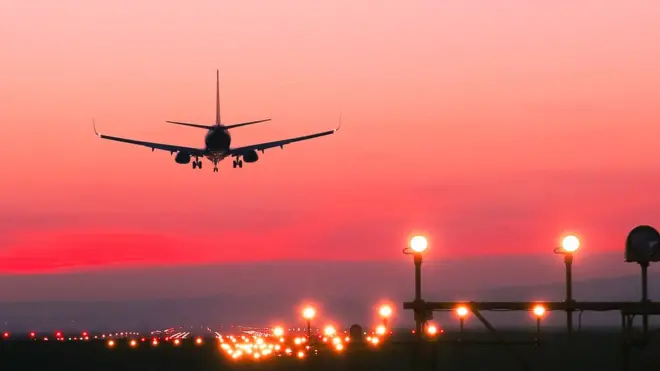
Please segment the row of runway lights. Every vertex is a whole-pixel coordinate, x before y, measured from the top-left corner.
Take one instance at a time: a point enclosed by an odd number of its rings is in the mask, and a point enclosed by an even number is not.
[[[391,306],[387,305],[382,305],[379,309],[379,316],[381,317],[382,323],[376,327],[371,336],[368,336],[366,340],[373,345],[379,345],[380,339],[391,333],[387,327],[387,322],[393,313]],[[321,338],[324,343],[331,342],[337,351],[342,351],[349,340],[349,336],[342,339],[332,325],[325,326],[323,335]],[[120,333],[97,335],[92,339],[108,339],[108,346],[113,347],[117,341],[113,339],[139,336],[139,333],[133,332],[118,332]],[[311,335],[310,328],[311,321],[316,315],[316,310],[311,306],[307,306],[302,310],[303,318],[307,321],[308,327],[308,336]],[[538,325],[546,312],[545,306],[537,303],[531,310],[535,317]],[[460,305],[455,311],[460,321],[462,330],[464,322],[470,311],[468,306]],[[438,329],[438,326],[432,323],[427,323],[425,327],[426,334],[430,336],[436,336],[442,331]],[[285,343],[284,328],[278,326],[273,329],[273,336],[279,339],[280,343]],[[90,336],[87,332],[83,332],[80,336],[70,337],[67,340],[82,341],[86,341],[90,340]],[[293,339],[295,345],[300,345],[308,341],[307,337],[297,337]],[[58,331],[54,335],[54,339],[58,341],[62,341],[66,340],[62,333]],[[180,345],[181,339],[171,339],[165,336],[165,341],[173,340],[171,341],[176,346]],[[138,340],[131,340],[129,344],[132,348],[138,345]],[[152,345],[156,346],[160,343],[156,337],[151,340]],[[203,339],[198,337],[194,340],[199,346],[203,343]],[[251,344],[248,337],[242,336],[241,339],[248,344]],[[37,336],[35,332],[30,332],[30,338],[36,340]],[[4,339],[9,339],[10,333],[4,331],[3,336]],[[229,338],[232,343],[236,343],[235,338],[230,336]],[[222,336],[218,335],[219,342],[224,342]],[[139,342],[147,342],[146,338],[142,337]],[[251,337],[261,342],[262,337]],[[49,337],[43,337],[43,341],[48,341]],[[280,346],[278,343],[278,351]]]
[[[220,350],[230,358],[236,360],[246,359],[259,360],[266,359],[273,356],[294,356],[300,359],[306,358],[312,350],[316,355],[318,351],[318,344],[311,344],[307,337],[302,336],[294,337],[292,342],[285,337],[281,327],[276,327],[273,331],[273,335],[262,336],[225,336],[219,335],[215,337],[219,345]],[[350,337],[339,335],[331,325],[325,328],[324,335],[318,338],[323,344],[337,353],[343,352],[351,340]],[[382,342],[383,336],[371,335],[366,338],[369,344],[375,347]],[[173,339],[165,338],[165,342],[170,342],[176,348],[182,344],[181,339]],[[108,348],[116,348],[119,344],[119,339],[111,339],[107,341]],[[128,341],[129,348],[136,348],[141,344],[138,340],[132,339]],[[194,341],[197,346],[204,345],[204,340],[198,336]],[[160,345],[159,340],[154,338],[150,342],[153,348]],[[141,342],[146,342],[143,337]]]
[[[537,322],[537,331],[540,331],[540,324],[542,319],[546,313],[546,310],[544,306],[540,304],[537,304],[530,309],[535,318]],[[455,312],[459,319],[461,331],[463,330],[464,322],[470,312],[469,307],[462,305],[456,308]],[[426,335],[433,337],[444,331],[438,329],[438,326],[433,323],[427,323],[425,327],[425,331]],[[414,335],[415,330],[411,331]]]
[[[141,335],[136,332],[119,332],[92,336],[87,332],[82,332],[80,336],[68,337],[68,340],[90,340],[90,338],[97,339],[106,339],[132,337]],[[378,308],[378,313],[382,323],[375,329],[374,333],[381,336],[385,335],[387,331],[388,320],[392,317],[393,313],[392,307],[388,304],[383,304]],[[317,309],[310,305],[307,305],[302,309],[301,313],[307,324],[308,337],[311,336],[310,328],[311,322],[317,315]],[[55,341],[63,341],[67,340],[62,331],[56,331],[53,337]],[[30,339],[39,340],[40,337],[34,332],[29,332]],[[282,336],[276,334],[280,331],[284,331],[282,327],[278,326],[273,329],[275,336]],[[323,332],[327,334],[330,331],[334,331],[334,326],[328,325]],[[10,339],[10,332],[3,332],[3,339]],[[50,339],[47,335],[40,338],[44,341],[49,341]],[[140,342],[145,342],[146,338],[142,338]]]
[[[256,361],[266,359],[273,356],[294,356],[299,359],[304,359],[312,352],[317,355],[319,346],[323,346],[337,353],[343,352],[351,341],[351,337],[347,336],[346,331],[339,333],[333,325],[327,325],[324,329],[322,335],[311,337],[311,322],[316,316],[316,309],[310,305],[303,307],[302,314],[307,323],[307,336],[286,337],[284,327],[277,326],[272,329],[272,333],[264,336],[250,336],[242,335],[237,337],[232,335],[224,336],[216,333],[216,337],[220,350],[231,359],[235,360],[250,359]],[[383,339],[392,333],[386,327],[388,319],[392,316],[392,308],[388,305],[383,305],[378,309],[382,322],[370,335],[366,336],[366,340],[369,345],[376,347],[381,344]],[[175,346],[181,345],[181,339],[171,339],[166,337],[165,342],[169,341]],[[131,348],[138,348],[139,342],[132,338],[128,343]],[[107,343],[110,348],[116,347],[118,343],[116,339],[110,339]],[[154,338],[150,342],[153,347],[160,345],[158,339]],[[194,343],[199,346],[203,344],[203,339],[199,336]],[[311,340],[318,339],[317,343]],[[141,342],[145,342],[144,337]]]
[[[65,337],[61,331],[58,331],[53,334],[52,340],[59,341],[88,341],[92,339],[96,340],[100,339],[113,338],[111,337],[119,338],[140,335],[136,332],[120,332],[112,334],[108,334],[96,335],[92,336],[87,332],[83,332],[79,335],[81,336]],[[29,332],[29,338],[33,340],[37,340],[50,341],[51,338],[47,336],[39,337],[36,332]],[[11,334],[8,332],[3,332],[3,339],[8,340],[11,338]]]

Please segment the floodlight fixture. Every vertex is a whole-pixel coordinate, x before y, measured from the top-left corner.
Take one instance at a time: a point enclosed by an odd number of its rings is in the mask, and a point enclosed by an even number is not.
[[[428,246],[428,243],[427,238],[421,235],[417,235],[413,237],[412,237],[409,244],[410,249],[415,253],[419,254],[423,253],[427,250]]]
[[[578,237],[574,235],[566,235],[562,240],[562,248],[565,252],[569,253],[573,253],[577,251],[579,249],[580,245],[580,241]]]

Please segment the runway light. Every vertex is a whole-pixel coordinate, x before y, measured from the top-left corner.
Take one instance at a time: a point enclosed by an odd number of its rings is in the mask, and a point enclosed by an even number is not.
[[[136,347],[137,345],[137,341],[135,340],[131,340],[129,344],[131,348],[132,347]]]
[[[580,246],[580,243],[579,238],[573,235],[568,235],[563,238],[562,243],[562,247],[564,251],[569,253],[573,253],[578,250]]]
[[[175,346],[178,346],[180,344],[180,340],[178,339],[179,338],[175,339],[173,343],[174,343]],[[222,344],[225,345],[227,344]]]
[[[113,348],[115,344],[114,340],[109,340],[107,343],[108,347],[112,348],[112,346]]]
[[[459,317],[459,318],[463,318],[467,316],[469,312],[469,310],[467,307],[463,306],[459,306],[456,310],[456,312]]]
[[[410,247],[414,252],[418,253],[422,253],[426,250],[428,246],[428,242],[426,238],[424,236],[418,235],[413,237],[410,241]]]
[[[426,331],[428,335],[433,336],[437,335],[438,331],[437,326],[433,324],[431,324],[427,326],[427,331]]]
[[[388,305],[382,305],[379,309],[379,313],[381,317],[385,318],[389,318],[392,314],[392,308]]]
[[[300,360],[301,359],[305,357],[305,353],[301,350],[302,351],[298,351],[297,356]]]
[[[336,334],[336,330],[333,326],[329,325],[327,326],[326,326],[324,330],[324,334],[329,337],[331,337],[335,335]]]
[[[376,331],[376,334],[383,336],[381,335],[385,335],[386,331],[387,331],[384,325],[381,325],[377,326],[375,333]]]
[[[278,326],[273,329],[273,335],[277,337],[282,337],[284,333],[284,329],[282,327]]]
[[[302,312],[303,318],[307,319],[305,320],[310,320],[314,318],[316,314],[316,310],[312,307],[310,306],[308,306],[304,308]]]
[[[35,332],[31,332],[30,335],[31,338],[35,338],[36,337],[36,333]]]
[[[540,318],[544,315],[546,310],[545,309],[542,305],[537,305],[533,308],[533,312],[536,317]]]
[[[9,332],[4,332],[3,336],[5,339],[9,338],[10,335]]]
[[[338,351],[342,351],[344,348],[343,344],[339,343],[337,344],[335,344],[335,349]]]
[[[195,338],[197,339],[195,340],[197,345],[201,345],[203,341],[201,337],[197,337],[199,338]]]

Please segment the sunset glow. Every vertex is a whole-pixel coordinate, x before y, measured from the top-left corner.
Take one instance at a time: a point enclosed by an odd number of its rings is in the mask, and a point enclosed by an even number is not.
[[[242,2],[196,1],[183,7],[176,1],[103,2],[64,0],[53,2],[13,2],[0,6],[0,34],[4,35],[0,97],[2,177],[0,184],[0,274],[16,274],[273,260],[398,261],[411,233],[423,229],[429,236],[428,260],[491,255],[546,254],[564,230],[578,230],[590,253],[622,250],[622,238],[635,223],[659,224],[660,199],[651,197],[660,185],[657,157],[660,48],[649,48],[660,36],[659,3],[649,2],[642,7],[626,1],[510,1],[506,11],[495,1],[388,1],[375,7],[372,3],[343,0],[316,2],[280,0],[255,6]],[[102,132],[138,139],[202,147],[204,130],[165,124],[170,119],[206,124],[214,121],[215,70],[219,68],[222,121],[237,122],[270,118],[274,121],[231,131],[235,146],[333,129],[342,113],[342,130],[335,135],[260,152],[259,161],[234,170],[226,159],[214,174],[209,163],[200,171],[175,163],[172,155],[99,139],[92,131],[92,117]]]

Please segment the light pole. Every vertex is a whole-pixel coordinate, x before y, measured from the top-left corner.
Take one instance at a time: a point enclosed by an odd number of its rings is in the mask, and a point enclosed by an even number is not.
[[[541,305],[536,305],[533,309],[533,314],[534,314],[536,318],[537,336],[537,345],[540,344],[540,338],[541,320],[545,313],[545,308]]]
[[[302,314],[303,317],[306,321],[307,327],[307,332],[308,342],[311,343],[311,320],[315,317],[316,313],[316,310],[311,306],[307,306],[303,309]]]
[[[382,324],[387,330],[388,326],[388,321],[390,317],[391,317],[393,312],[391,307],[389,305],[385,304],[386,305],[382,305],[379,309],[379,314],[381,318],[382,322]]]
[[[457,314],[459,318],[460,330],[460,336],[459,341],[463,339],[462,338],[464,330],[464,323],[465,319],[469,313],[469,309],[467,307],[463,306],[459,306],[456,310],[456,314]]]
[[[425,312],[423,308],[423,301],[421,297],[421,269],[423,253],[427,250],[428,242],[424,236],[418,235],[411,238],[409,246],[403,250],[404,254],[412,254],[414,258],[415,270],[415,300],[414,298],[415,308],[414,310],[416,326],[415,331],[417,336],[421,338],[423,329],[422,325],[425,320]]]
[[[573,317],[572,315],[574,304],[572,293],[572,270],[573,254],[580,248],[580,242],[577,236],[569,235],[562,238],[562,246],[554,250],[556,254],[563,254],[566,270],[566,298],[567,326],[568,336],[570,337],[573,332]]]

